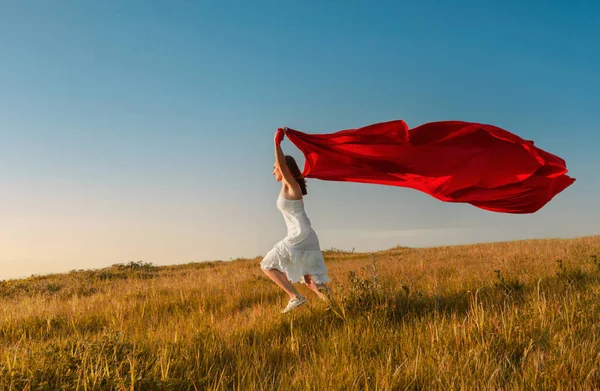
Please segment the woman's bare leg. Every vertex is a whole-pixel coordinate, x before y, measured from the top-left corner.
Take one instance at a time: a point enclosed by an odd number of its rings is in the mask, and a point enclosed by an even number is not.
[[[325,295],[318,289],[318,285],[316,284],[312,275],[304,275],[304,279],[306,286],[314,292],[321,298],[323,299],[327,299]],[[323,285],[325,284],[321,284],[319,285]]]
[[[302,296],[289,281],[284,273],[276,269],[262,269],[265,274],[279,286],[289,295],[290,299],[294,299],[298,296]]]

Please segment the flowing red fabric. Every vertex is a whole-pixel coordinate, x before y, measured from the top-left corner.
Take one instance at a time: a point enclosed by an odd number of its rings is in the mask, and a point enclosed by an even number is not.
[[[575,179],[568,177],[564,160],[536,147],[533,142],[525,140],[503,129],[490,125],[457,121],[446,121],[427,123],[410,130],[404,121],[397,120],[372,125],[357,129],[342,130],[331,134],[309,134],[288,128],[286,135],[303,153],[306,159],[303,175],[308,178],[317,178],[322,180],[370,183],[412,188],[426,193],[442,201],[468,203],[485,210],[508,213],[533,213],[540,209],[557,194],[573,183]]]

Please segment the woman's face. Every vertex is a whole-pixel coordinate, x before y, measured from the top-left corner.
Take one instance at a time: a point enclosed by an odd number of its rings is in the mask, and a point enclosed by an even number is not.
[[[282,180],[282,174],[280,168],[276,165],[274,165],[273,168],[273,173],[272,173],[275,177],[276,181],[279,182]]]

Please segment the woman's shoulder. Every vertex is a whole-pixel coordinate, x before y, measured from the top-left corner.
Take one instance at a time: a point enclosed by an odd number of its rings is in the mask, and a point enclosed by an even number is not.
[[[303,197],[302,192],[290,191],[284,188],[281,189],[279,196],[287,200],[298,201],[303,199]]]

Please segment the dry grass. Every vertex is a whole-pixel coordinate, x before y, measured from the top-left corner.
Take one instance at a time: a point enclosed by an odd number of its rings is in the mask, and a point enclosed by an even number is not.
[[[179,389],[187,390],[238,389],[391,390],[410,389],[600,389],[600,258],[600,236],[565,240],[541,240],[426,249],[396,248],[374,254],[325,252],[336,302],[331,308],[319,301],[302,285],[300,289],[312,302],[285,316],[278,313],[288,300],[277,287],[263,276],[258,265],[260,259],[156,267],[138,262],[96,271],[76,271],[66,274],[0,282],[0,390],[70,389],[88,390]]]

